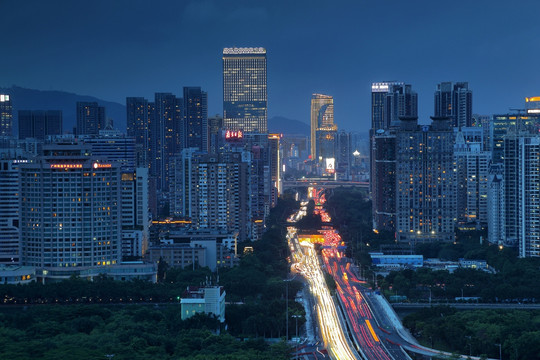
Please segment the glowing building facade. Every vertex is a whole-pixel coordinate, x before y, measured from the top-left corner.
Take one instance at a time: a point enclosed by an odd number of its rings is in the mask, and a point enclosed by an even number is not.
[[[311,101],[311,159],[316,162],[321,162],[326,158],[334,158],[334,141],[337,130],[337,127],[334,123],[334,110],[333,97],[329,95],[319,94],[313,94]]]
[[[231,130],[242,130],[246,132],[267,133],[267,66],[266,49],[260,47],[250,48],[225,48],[223,51],[223,104],[224,128]]]

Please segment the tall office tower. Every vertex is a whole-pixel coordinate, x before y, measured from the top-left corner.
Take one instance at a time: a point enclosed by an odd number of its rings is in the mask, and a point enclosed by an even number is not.
[[[183,148],[198,148],[202,151],[208,151],[208,116],[207,93],[202,91],[200,87],[184,87],[183,91],[184,97],[184,102],[183,106],[184,112],[184,117],[182,129],[182,139],[181,143]]]
[[[181,132],[183,117],[183,100],[170,93],[155,93],[155,102],[153,105],[153,114],[151,122],[150,135],[151,142],[150,149],[150,175],[156,177],[156,186],[158,191],[165,192],[169,190],[169,170],[168,172],[170,158],[176,153],[180,151],[184,146],[181,142],[182,137]]]
[[[223,106],[224,128],[231,130],[242,130],[246,132],[264,133],[268,133],[267,122],[267,68],[266,49],[260,47],[250,48],[223,48]]]
[[[45,140],[48,135],[62,135],[62,111],[58,110],[37,111],[23,110],[18,110],[19,134],[19,139],[34,138],[41,140]]]
[[[95,135],[99,134],[99,130],[104,130],[107,124],[106,120],[105,111],[105,107],[99,106],[97,102],[77,102],[76,106],[77,116],[77,135]]]
[[[149,161],[150,141],[150,132],[149,134],[150,118],[149,114],[150,107],[147,99],[140,97],[127,97],[126,100],[127,122],[127,135],[136,139],[135,140],[137,145],[137,161],[139,165],[148,166]]]
[[[351,134],[342,130],[337,134],[336,151],[336,172],[339,179],[346,180],[350,180],[351,170],[351,163],[352,155],[353,151],[351,145]]]
[[[19,264],[20,257],[19,238],[20,225],[19,224],[19,179],[18,168],[20,163],[28,161],[21,159],[17,159],[13,151],[4,150],[0,150],[0,264]]]
[[[492,162],[495,163],[503,163],[504,149],[504,138],[509,131],[516,132],[522,132],[537,133],[540,128],[540,114],[506,114],[502,115],[493,115],[493,119],[490,130],[491,140]]]
[[[402,118],[400,127],[396,133],[396,223],[397,241],[413,243],[431,241],[454,241],[455,205],[455,192],[453,154],[454,136],[450,118],[433,118],[430,126],[418,126],[416,118]]]
[[[4,94],[0,94],[0,138],[4,137],[8,137],[12,136],[13,119],[12,108],[12,102],[9,95]]]
[[[122,254],[123,258],[130,257],[141,257],[145,252],[148,247],[149,235],[148,186],[148,168],[138,168],[122,171],[120,184],[121,188],[121,215],[122,237]]]
[[[472,90],[469,90],[468,86],[468,82],[458,82],[454,83],[450,82],[443,82],[438,84],[435,94],[435,117],[451,117],[453,120],[453,127],[472,127]]]
[[[338,129],[334,123],[334,112],[333,97],[329,95],[317,94],[313,94],[311,100],[311,159],[316,162],[320,162],[324,159],[319,158],[320,152],[317,141],[318,137],[317,132],[334,131],[334,132]]]
[[[376,179],[372,184],[372,200],[373,228],[379,231],[383,230],[391,232],[395,232],[396,212],[396,136],[393,130],[386,130],[378,129],[372,140],[373,144],[372,159],[372,179]]]
[[[504,159],[505,217],[505,234],[508,245],[518,245],[520,257],[540,257],[540,228],[537,223],[540,216],[540,190],[538,185],[540,181],[540,144],[540,137],[526,132],[511,131],[504,139]]]
[[[506,237],[505,234],[505,218],[504,214],[505,210],[504,201],[504,186],[503,177],[504,169],[502,164],[495,164],[491,166],[488,181],[488,242],[499,245],[505,245],[504,241]]]
[[[457,221],[461,226],[487,224],[488,219],[487,210],[487,205],[489,166],[491,159],[491,153],[482,150],[483,142],[483,133],[481,128],[474,128],[463,127],[461,128],[455,128],[455,136],[454,153],[455,167],[454,171],[456,183],[456,199]]]
[[[21,259],[21,264],[59,272],[63,270],[67,272],[85,267],[105,266],[118,263],[121,259],[121,205],[120,170],[115,164],[100,161],[90,156],[88,147],[71,143],[44,145],[43,155],[38,157],[35,163],[20,164],[20,184]]]
[[[536,96],[538,97],[529,97],[525,98],[525,107],[528,114],[540,114],[540,96]]]
[[[78,137],[80,142],[88,145],[92,156],[101,159],[105,159],[110,162],[114,162],[123,170],[134,170],[137,166],[136,139],[126,135],[117,130],[101,130],[99,135],[82,135]]]

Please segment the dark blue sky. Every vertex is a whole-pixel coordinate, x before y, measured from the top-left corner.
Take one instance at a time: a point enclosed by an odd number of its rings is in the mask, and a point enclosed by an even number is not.
[[[268,52],[269,116],[280,115],[308,122],[311,93],[318,92],[334,95],[335,120],[339,128],[355,131],[366,131],[370,125],[370,83],[374,81],[395,80],[411,83],[419,95],[420,122],[426,122],[433,111],[433,93],[437,83],[443,81],[468,81],[473,91],[473,111],[482,114],[507,112],[509,108],[524,107],[524,96],[540,96],[540,1],[458,0],[447,2],[432,0],[389,0],[319,1],[289,0],[255,1],[197,0],[189,1],[167,0],[100,0],[84,1],[62,0],[38,0],[18,1],[0,0],[0,86],[14,85],[45,90],[63,90],[124,103],[126,95],[152,98],[154,92],[173,92],[180,96],[183,86],[201,86],[209,92],[209,114],[222,113],[221,51],[224,46],[264,46]]]

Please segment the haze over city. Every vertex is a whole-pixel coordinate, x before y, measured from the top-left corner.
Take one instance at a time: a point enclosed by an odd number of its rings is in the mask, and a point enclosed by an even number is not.
[[[509,108],[523,108],[524,97],[537,95],[535,86],[540,80],[536,64],[540,52],[536,37],[540,4],[536,1],[454,1],[451,5],[435,1],[280,1],[264,2],[242,1],[85,1],[2,1],[0,5],[0,33],[4,34],[2,44],[0,65],[3,70],[0,86],[15,85],[44,90],[59,90],[94,96],[124,104],[127,96],[151,97],[154,92],[180,93],[183,86],[200,86],[208,92],[209,114],[222,113],[222,78],[221,51],[226,46],[264,46],[268,52],[268,117],[280,115],[308,123],[311,93],[327,93],[335,98],[335,120],[341,130],[367,131],[370,126],[370,82],[392,80],[408,82],[418,94],[420,123],[426,123],[433,114],[433,95],[436,85],[443,81],[467,81],[474,92],[474,112],[481,114],[506,113]]]

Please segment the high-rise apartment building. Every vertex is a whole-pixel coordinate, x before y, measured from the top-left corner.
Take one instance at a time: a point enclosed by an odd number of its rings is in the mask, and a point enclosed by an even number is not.
[[[120,169],[114,163],[104,162],[90,156],[88,148],[79,144],[64,143],[44,146],[44,153],[34,163],[20,164],[20,192],[21,204],[20,213],[22,264],[50,270],[58,269],[58,271],[84,267],[106,266],[119,263],[121,259],[121,206]]]
[[[191,193],[191,214],[194,227],[198,229],[208,229],[221,230],[229,232],[238,232],[238,240],[243,241],[250,238],[250,219],[251,213],[249,205],[249,180],[249,157],[249,152],[227,152],[217,155],[205,154],[195,157],[192,167],[191,181],[190,185],[193,189]]]
[[[168,191],[169,181],[169,162],[171,157],[183,148],[181,131],[183,119],[183,100],[170,93],[156,93],[153,108],[150,131],[151,146],[150,147],[150,174],[156,178],[156,184],[157,190],[164,192]]]
[[[488,180],[488,242],[498,245],[509,245],[505,243],[505,216],[504,218],[505,210],[504,201],[505,195],[503,177],[504,169],[502,164],[493,164],[490,169],[490,172]]]
[[[134,138],[137,146],[137,153],[138,163],[141,165],[148,166],[149,161],[150,143],[150,136],[149,129],[151,116],[150,116],[150,106],[148,100],[142,97],[127,97],[126,100],[127,122],[127,135]]]
[[[469,90],[468,86],[468,82],[458,82],[454,83],[450,82],[443,82],[438,84],[435,94],[435,117],[448,117],[452,118],[454,127],[472,127],[472,90]]]
[[[20,244],[19,235],[20,231],[19,214],[19,175],[18,170],[19,164],[28,161],[21,159],[17,159],[11,151],[4,152],[0,151],[0,264],[19,264],[20,258]]]
[[[520,257],[540,257],[540,228],[539,224],[540,212],[540,171],[540,137],[526,132],[511,131],[504,137],[504,175],[505,239],[507,245],[517,245]]]
[[[77,102],[76,106],[77,122],[77,135],[98,135],[100,130],[105,130],[107,124],[106,121],[105,111],[105,107],[99,106],[97,102]]]
[[[417,118],[418,110],[417,93],[413,91],[411,85],[400,82],[379,82],[372,84],[372,116],[370,135],[370,189],[373,201],[372,205],[374,228],[380,230],[395,231],[395,186],[391,186],[395,181],[395,138],[394,129],[400,126],[400,118],[411,119]]]
[[[337,134],[336,149],[336,168],[337,178],[344,180],[349,180],[351,175],[351,168],[352,154],[353,152],[351,144],[351,134],[342,130]]]
[[[372,157],[372,200],[373,228],[379,231],[383,230],[391,232],[395,232],[396,212],[396,135],[394,131],[379,129],[372,138],[373,148],[371,153]]]
[[[326,157],[334,158],[334,154],[333,149],[330,151],[328,144],[323,144],[327,134],[331,142],[332,148],[334,144],[335,132],[337,131],[337,127],[334,123],[334,110],[333,97],[329,95],[319,94],[313,94],[311,100],[311,159],[317,163],[323,162]]]
[[[267,66],[266,49],[261,47],[237,48],[223,48],[223,105],[224,127],[230,130],[241,130],[246,132],[267,133]]]
[[[170,171],[170,188],[169,192],[170,196],[170,212],[172,216],[186,218],[191,217],[191,200],[193,196],[192,191],[196,191],[196,187],[192,187],[191,181],[191,175],[193,172],[193,160],[198,154],[202,154],[198,148],[184,148],[181,152],[176,154],[171,158]]]
[[[220,115],[216,115],[208,118],[208,135],[209,153],[216,153],[220,147],[223,139],[222,133],[223,125],[223,119]]]
[[[540,114],[504,114],[500,115],[493,115],[490,131],[491,140],[492,162],[495,163],[503,163],[504,155],[504,138],[508,132],[521,132],[523,131],[531,133],[537,132],[540,128]]]
[[[411,85],[400,82],[380,82],[376,83],[372,83],[372,115],[371,128],[373,132],[380,129],[389,129],[392,124],[396,124],[400,117],[416,117],[418,113],[417,93],[413,91]]]
[[[491,153],[483,150],[483,136],[482,128],[471,128],[463,127],[461,128],[454,128],[456,131],[454,149],[456,198],[457,220],[458,224],[487,224],[488,218],[487,212],[489,165],[491,161]]]
[[[141,257],[145,252],[148,247],[149,237],[149,217],[148,194],[148,168],[140,168],[122,171],[120,184],[121,188],[121,215],[122,237],[122,255],[124,259],[129,256],[136,257]]]
[[[198,148],[202,151],[208,151],[208,116],[207,93],[202,91],[200,87],[184,87],[183,91],[184,97],[184,103],[183,107],[184,111],[184,118],[182,130],[182,148]]]
[[[455,207],[454,162],[453,155],[454,135],[450,118],[433,118],[432,124],[428,126],[419,126],[416,118],[402,118],[400,126],[396,133],[396,229],[397,241],[413,243],[432,241],[454,241]]]
[[[62,111],[58,110],[52,110],[42,111],[36,110],[32,111],[28,110],[18,110],[19,134],[19,139],[34,138],[41,140],[45,140],[48,135],[62,135]]]
[[[0,94],[0,137],[8,137],[12,136],[13,116],[12,112],[13,110],[10,95],[4,94]]]

